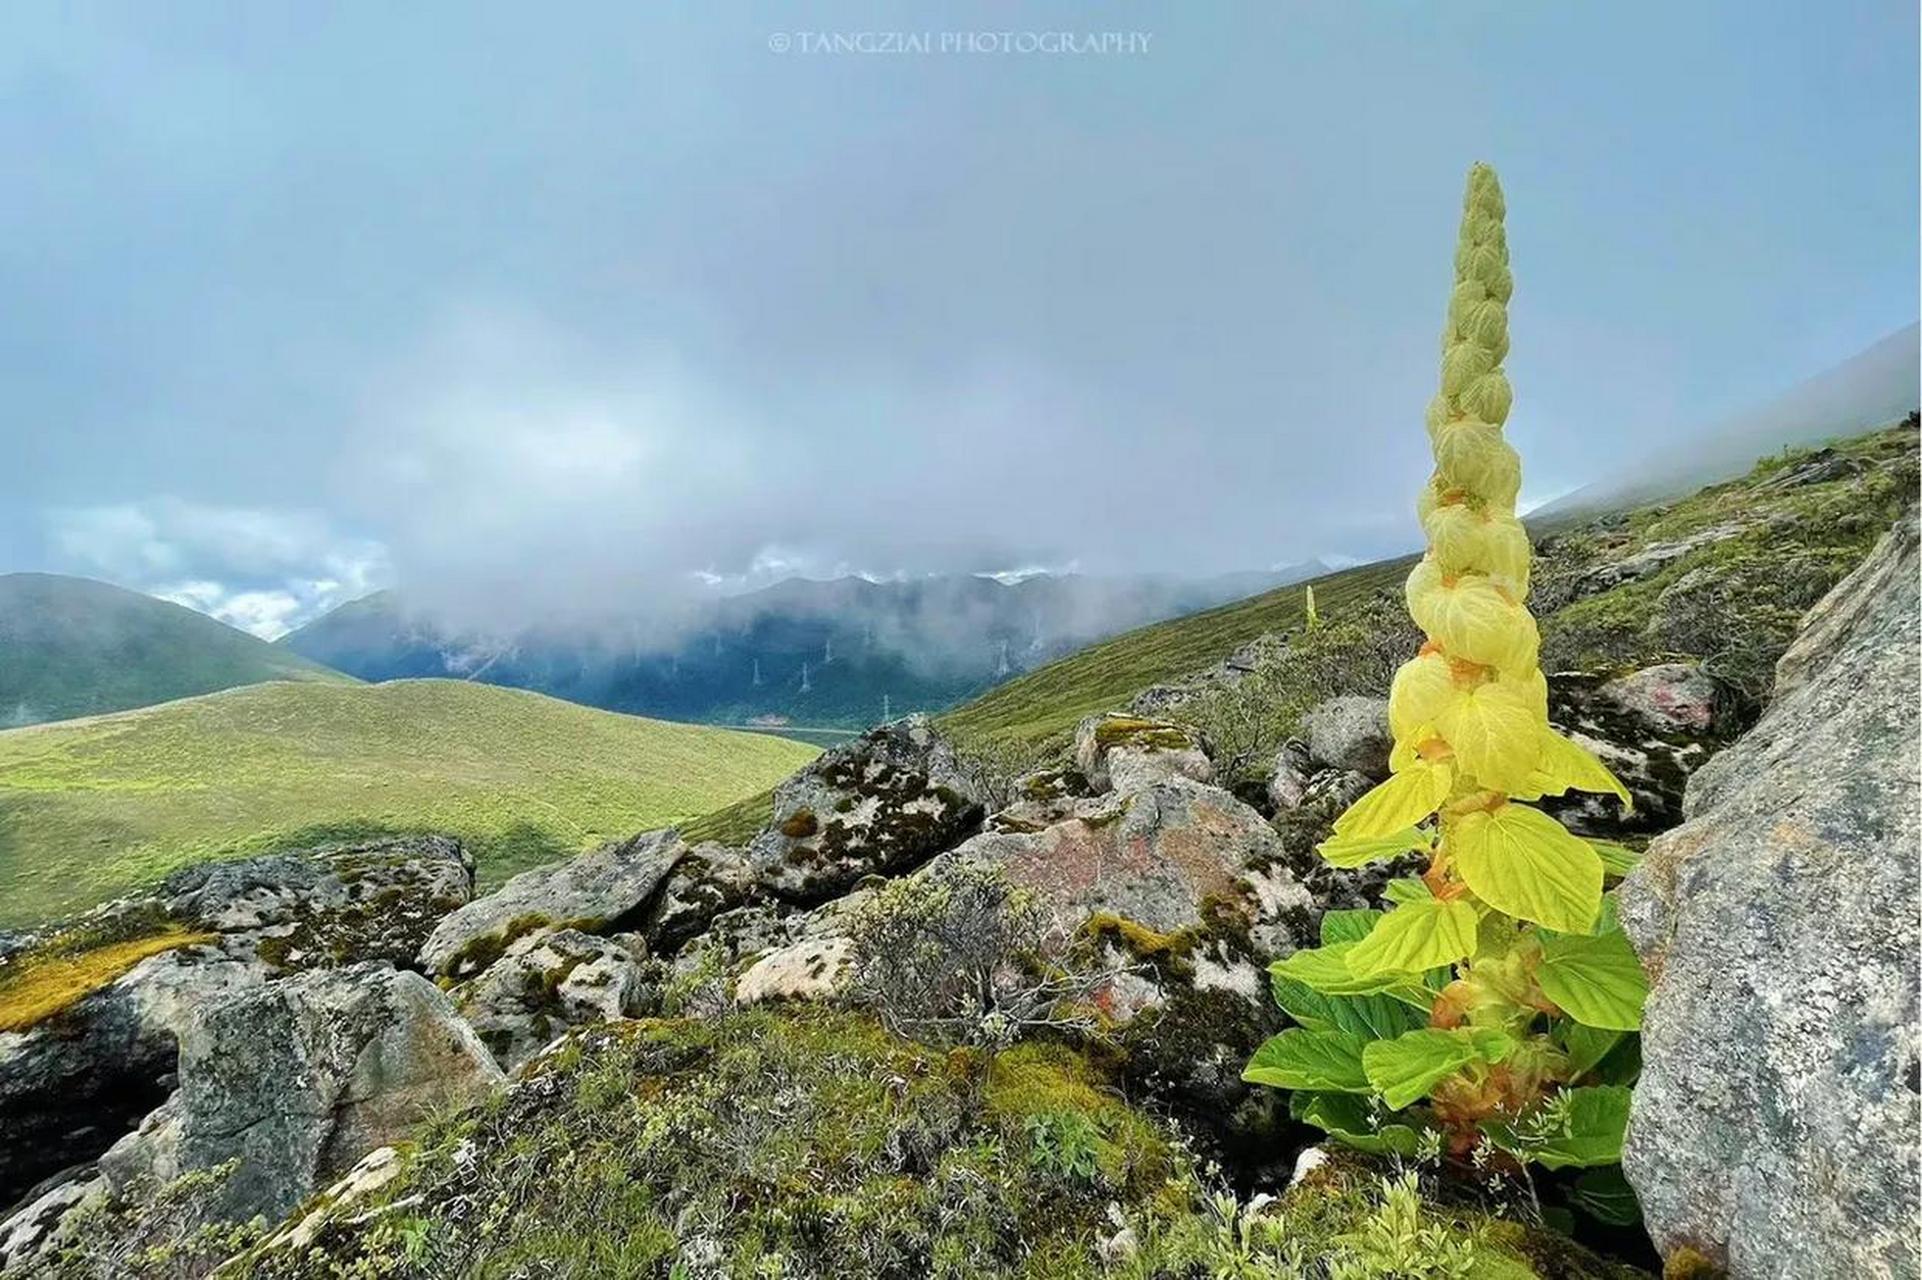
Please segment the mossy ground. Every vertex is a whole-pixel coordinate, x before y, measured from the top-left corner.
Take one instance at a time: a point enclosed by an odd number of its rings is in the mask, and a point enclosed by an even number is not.
[[[1030,1041],[999,1052],[936,1049],[893,1037],[863,1017],[814,1009],[736,1012],[711,1021],[647,1020],[585,1032],[492,1104],[430,1125],[394,1181],[333,1215],[306,1249],[261,1248],[224,1274],[268,1278],[540,1275],[551,1277],[991,1277],[1323,1280],[1392,1275],[1460,1275],[1489,1280],[1624,1275],[1571,1246],[1555,1245],[1551,1266],[1544,1237],[1471,1208],[1436,1209],[1409,1190],[1391,1196],[1376,1167],[1344,1162],[1264,1213],[1259,1228],[1231,1194],[1207,1191],[1208,1178],[1166,1123],[1124,1100],[1104,1062],[1064,1043]],[[1385,1248],[1411,1269],[1357,1271]],[[1467,1271],[1432,1270],[1443,1258],[1466,1262]]]
[[[85,997],[115,981],[141,961],[155,954],[215,940],[217,935],[189,930],[173,924],[160,924],[150,932],[109,939],[86,937],[57,938],[0,966],[0,1033],[24,1031],[62,1012]]]

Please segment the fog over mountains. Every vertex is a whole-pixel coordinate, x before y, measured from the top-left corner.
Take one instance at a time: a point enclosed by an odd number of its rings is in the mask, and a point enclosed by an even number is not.
[[[300,655],[367,680],[447,676],[530,689],[594,706],[677,719],[734,725],[779,720],[807,726],[857,728],[896,714],[945,707],[995,683],[1117,632],[1238,599],[1326,571],[1327,565],[1311,562],[1282,569],[1191,579],[1162,576],[1105,577],[1039,574],[1010,581],[976,575],[942,575],[895,581],[793,578],[754,592],[692,604],[678,600],[670,614],[617,613],[592,622],[541,623],[485,630],[450,624],[396,592],[380,592],[342,607],[287,635],[280,643]]]

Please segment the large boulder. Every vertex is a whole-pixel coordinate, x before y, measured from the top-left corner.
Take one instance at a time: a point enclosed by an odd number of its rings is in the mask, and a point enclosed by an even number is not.
[[[788,900],[815,903],[845,892],[866,875],[903,872],[959,842],[977,828],[983,812],[979,788],[959,763],[952,745],[934,731],[925,716],[918,715],[884,724],[829,751],[775,789],[773,822],[750,843],[749,853],[759,884]]]
[[[568,929],[546,930],[520,938],[481,975],[453,992],[457,1010],[476,1031],[502,1067],[511,1070],[529,1059],[569,1027],[635,1016],[657,993],[633,952],[619,941]]]
[[[474,1030],[457,1016],[447,996],[420,975],[372,962],[339,969],[313,971],[247,991],[198,1011],[180,1036],[179,1089],[168,1101],[102,1157],[99,1166],[115,1196],[139,1195],[189,1173],[235,1164],[211,1197],[207,1211],[216,1220],[277,1219],[349,1169],[367,1152],[405,1137],[428,1113],[483,1097],[503,1076]]]
[[[592,932],[615,931],[637,918],[688,850],[676,831],[670,829],[644,833],[573,858],[519,873],[494,893],[470,902],[442,919],[419,949],[418,964],[426,972],[460,979],[477,975],[502,956],[515,940],[543,929],[562,926]]]
[[[195,1010],[268,979],[265,963],[233,960],[210,943],[151,956],[115,980],[23,1032],[0,1032],[0,1210],[11,1204],[44,1179],[96,1157],[166,1098],[174,1071],[178,1038]]]
[[[1780,661],[1774,705],[1751,732],[1696,773],[1688,784],[1684,824],[1657,838],[1619,893],[1622,918],[1652,980],[1643,1031],[1645,1067],[1634,1100],[1623,1161],[1656,1242],[1666,1253],[1689,1247],[1739,1277],[1893,1277],[1917,1275],[1918,1081],[1922,1058],[1915,973],[1918,939],[1918,565],[1916,524],[1911,516],[1811,613],[1800,638]]]

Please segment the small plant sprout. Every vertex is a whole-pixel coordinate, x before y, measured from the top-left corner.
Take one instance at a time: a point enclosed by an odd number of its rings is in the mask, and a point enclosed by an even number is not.
[[[1492,168],[1476,164],[1469,176],[1442,349],[1441,389],[1426,413],[1435,469],[1417,504],[1428,548],[1406,582],[1406,606],[1427,640],[1394,676],[1390,693],[1391,776],[1344,812],[1318,851],[1331,864],[1349,869],[1416,851],[1428,860],[1423,875],[1390,883],[1388,911],[1328,912],[1320,948],[1298,952],[1272,966],[1276,996],[1298,1025],[1265,1043],[1246,1069],[1246,1079],[1294,1090],[1294,1113],[1353,1146],[1411,1157],[1433,1149],[1437,1132],[1449,1157],[1470,1164],[1604,1165],[1618,1161],[1634,1054],[1616,1052],[1640,1025],[1645,980],[1605,893],[1604,853],[1530,803],[1576,790],[1630,796],[1590,752],[1551,729],[1535,621],[1526,607],[1532,548],[1514,509],[1522,475],[1518,455],[1502,434],[1512,395],[1501,365],[1508,349],[1507,303],[1511,293],[1502,192]]]

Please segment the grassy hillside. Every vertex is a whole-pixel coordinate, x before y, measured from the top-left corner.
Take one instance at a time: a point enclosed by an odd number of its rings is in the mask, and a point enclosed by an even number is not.
[[[1828,451],[1790,448],[1760,461],[1744,477],[1706,488],[1684,499],[1578,523],[1561,523],[1542,543],[1532,602],[1542,620],[1545,659],[1559,665],[1625,669],[1674,658],[1702,659],[1753,695],[1765,691],[1768,670],[1805,610],[1862,558],[1916,490],[1917,434],[1912,421],[1838,442]],[[1293,585],[1248,600],[1117,636],[1009,682],[941,717],[941,724],[964,746],[1044,743],[1065,738],[1082,716],[1121,707],[1143,689],[1213,665],[1259,634],[1296,630],[1303,621],[1304,589]],[[1398,590],[1412,557],[1339,571],[1313,581],[1323,619],[1338,620],[1378,592]],[[1596,571],[1654,548],[1676,549],[1645,573],[1600,586]],[[1800,467],[1816,478],[1790,480]]]
[[[1212,664],[1264,633],[1294,629],[1304,621],[1305,587],[1293,584],[1240,602],[1147,627],[1099,643],[998,687],[940,718],[941,725],[965,744],[989,741],[1038,742],[1068,734],[1084,716],[1120,707],[1141,690]],[[1337,617],[1344,608],[1401,582],[1413,560],[1405,557],[1340,571],[1313,580],[1318,611],[1325,617]]]
[[[352,678],[186,608],[89,579],[34,573],[0,575],[0,728],[118,711],[270,680],[300,680],[351,683]]]
[[[94,903],[196,860],[380,831],[447,831],[470,841],[487,882],[598,841],[686,819],[769,787],[811,759],[815,749],[777,737],[661,722],[589,709],[531,693],[436,679],[369,685],[322,683],[264,684],[108,716],[0,732],[0,927],[23,925]]]

